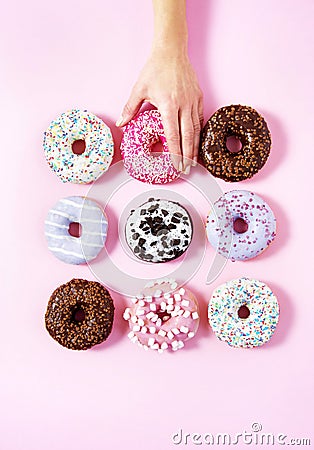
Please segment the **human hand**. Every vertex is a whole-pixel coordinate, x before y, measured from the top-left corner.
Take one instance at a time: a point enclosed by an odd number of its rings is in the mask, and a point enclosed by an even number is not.
[[[121,117],[117,122],[117,126],[124,126],[137,114],[144,102],[148,102],[155,106],[161,114],[168,146],[175,167],[186,174],[190,173],[190,165],[195,166],[197,162],[200,134],[203,122],[203,96],[195,73],[186,54],[174,55],[165,50],[160,49],[152,53],[133,88],[128,101],[124,107]]]

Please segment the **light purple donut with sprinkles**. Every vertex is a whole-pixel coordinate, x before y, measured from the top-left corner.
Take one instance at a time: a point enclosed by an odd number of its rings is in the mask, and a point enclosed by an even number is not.
[[[168,183],[178,178],[180,173],[172,163],[165,135],[160,113],[156,110],[150,110],[139,114],[125,126],[121,146],[121,154],[124,161],[125,168],[130,176],[142,182],[152,184],[163,184]],[[153,145],[160,141],[163,146],[163,152],[157,156],[153,156],[151,152]]]
[[[114,150],[113,138],[109,128],[100,118],[85,110],[73,109],[62,114],[50,123],[49,127],[44,134],[44,143],[43,143],[46,159],[50,167],[63,182],[68,182],[84,184],[91,183],[100,177],[103,173],[107,171],[112,161]],[[72,146],[77,141],[84,141],[85,148],[83,152],[79,154],[75,153]]]
[[[49,249],[57,258],[66,263],[73,264],[82,264],[92,260],[97,257],[104,245],[107,237],[108,221],[101,207],[94,201],[85,197],[75,196],[70,196],[59,200],[55,206],[49,210],[45,223],[45,234]],[[76,237],[70,234],[70,224],[80,224],[81,230],[80,236]]]
[[[215,289],[210,300],[208,308],[208,320],[216,336],[222,341],[226,342],[233,347],[251,348],[260,346],[269,341],[275,331],[279,318],[279,305],[276,297],[270,288],[264,283],[254,279],[240,278],[229,281]]]
[[[211,245],[223,256],[233,261],[240,260],[247,260],[255,257],[265,250],[274,239],[276,235],[276,220],[273,212],[267,203],[255,193],[244,190],[234,190],[223,194],[214,204],[212,209],[207,217],[206,228],[207,237]]]

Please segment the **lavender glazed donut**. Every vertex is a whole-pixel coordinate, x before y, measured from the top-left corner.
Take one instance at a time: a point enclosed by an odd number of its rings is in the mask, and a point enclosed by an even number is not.
[[[206,229],[207,237],[211,245],[223,256],[232,260],[247,260],[255,257],[265,250],[274,239],[276,235],[276,220],[273,212],[267,203],[255,193],[243,190],[234,190],[226,193],[216,201],[207,218]]]
[[[139,114],[129,123],[125,127],[121,144],[121,154],[124,161],[125,168],[130,176],[142,182],[153,184],[162,184],[170,182],[178,178],[180,173],[174,166],[172,162],[167,144],[160,113],[156,110],[150,110]],[[152,146],[160,141],[163,146],[163,152],[158,156],[153,156],[151,153]]]
[[[142,293],[132,299],[134,303],[132,307],[126,309],[123,316],[129,323],[130,331],[128,335],[130,340],[146,350],[150,349],[155,350],[162,354],[164,350],[170,350],[175,351],[184,347],[186,341],[194,337],[199,325],[199,313],[197,300],[193,294],[184,287],[179,288],[174,279],[162,279],[148,283]]]
[[[48,213],[45,223],[45,234],[49,249],[57,258],[66,263],[73,264],[81,264],[95,259],[103,247],[107,237],[108,221],[101,207],[94,201],[90,199],[78,196],[73,196],[60,199],[57,203]],[[70,223],[80,224],[82,232],[80,236],[76,237],[70,234]]]

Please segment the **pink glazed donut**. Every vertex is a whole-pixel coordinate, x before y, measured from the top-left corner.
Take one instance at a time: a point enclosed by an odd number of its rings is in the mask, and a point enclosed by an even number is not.
[[[198,302],[194,295],[190,291],[182,287],[180,289],[174,279],[165,279],[149,282],[141,294],[133,298],[133,306],[126,308],[123,316],[129,323],[130,331],[128,336],[131,341],[146,350],[150,349],[155,350],[162,354],[164,350],[169,350],[176,351],[184,347],[185,341],[194,337],[199,325],[199,319]]]
[[[165,136],[160,113],[156,110],[150,110],[139,114],[125,126],[121,144],[121,154],[124,161],[124,165],[129,175],[142,182],[153,184],[163,184],[168,183],[178,178],[180,173],[172,163]],[[158,156],[153,156],[151,153],[152,146],[158,142],[161,142],[163,146],[163,152]]]

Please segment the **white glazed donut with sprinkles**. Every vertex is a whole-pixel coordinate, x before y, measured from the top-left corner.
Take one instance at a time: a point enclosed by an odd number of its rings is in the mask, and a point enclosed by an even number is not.
[[[239,278],[240,279],[231,280],[215,289],[210,300],[208,310],[208,315],[209,323],[217,337],[221,340],[227,342],[230,346],[235,347],[251,348],[260,346],[268,342],[275,330],[279,319],[279,305],[276,297],[270,288],[264,283],[255,279]]]
[[[234,190],[226,193],[216,201],[207,218],[206,227],[207,237],[210,243],[221,255],[234,261],[239,260],[247,260],[255,257],[265,250],[274,239],[276,235],[276,220],[273,212],[267,203],[255,193],[243,190]]]
[[[150,110],[139,114],[132,120],[125,127],[121,144],[121,154],[124,161],[125,168],[130,176],[142,182],[153,184],[162,184],[170,182],[178,178],[180,173],[175,167],[172,162],[167,144],[160,113],[156,110]],[[151,153],[152,146],[160,141],[163,146],[163,152],[157,156],[153,156]]]
[[[99,254],[105,243],[107,235],[108,223],[106,216],[101,207],[94,201],[90,199],[78,196],[72,196],[60,199],[54,207],[49,210],[45,223],[45,234],[48,244],[48,248],[57,258],[66,263],[73,264],[81,264],[93,260]],[[77,237],[70,234],[69,229],[71,223],[81,224],[81,235]]]
[[[197,300],[193,294],[184,287],[179,288],[174,279],[163,279],[149,282],[146,286],[143,292],[139,295],[133,298],[133,306],[126,308],[123,316],[129,323],[130,331],[128,335],[129,339],[133,342],[146,350],[150,349],[155,350],[161,353],[166,350],[176,351],[183,348],[186,341],[194,337],[198,328],[199,322],[199,313]]]
[[[107,171],[112,161],[114,150],[113,138],[109,127],[99,118],[93,114],[85,110],[74,109],[62,114],[50,123],[49,127],[44,134],[44,148],[46,159],[50,167],[63,182],[81,183],[84,184],[92,182],[99,178],[103,173]],[[72,144],[76,141],[81,141],[85,141],[85,151],[81,154],[74,153],[72,149]]]

